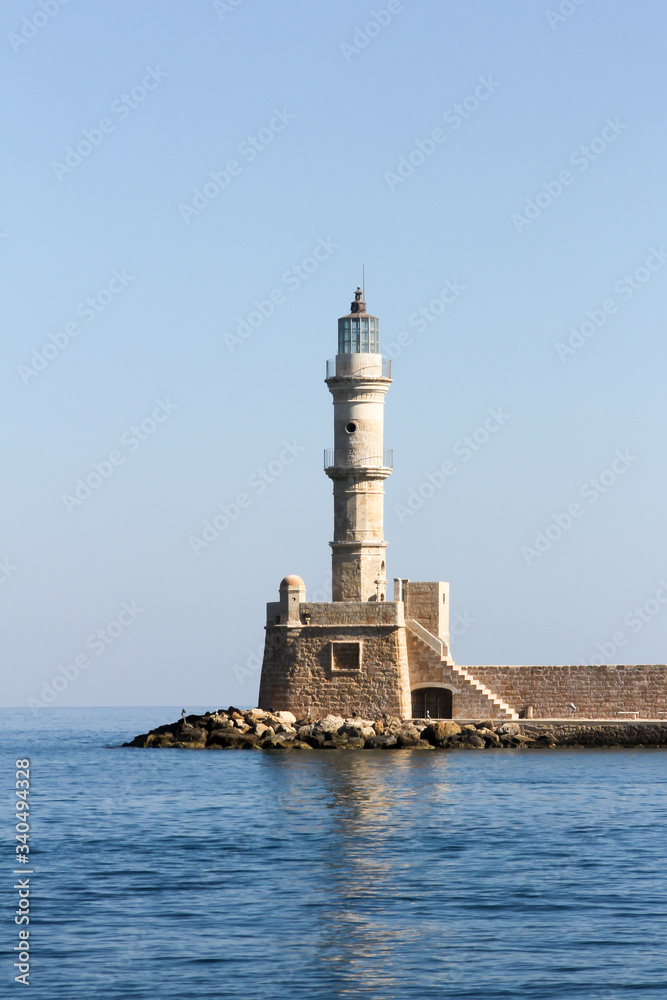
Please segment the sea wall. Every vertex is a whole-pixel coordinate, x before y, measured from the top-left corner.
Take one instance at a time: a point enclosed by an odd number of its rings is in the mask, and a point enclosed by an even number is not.
[[[528,737],[557,746],[590,747],[636,747],[667,746],[667,721],[603,721],[599,720],[575,722],[568,721],[532,722],[522,720],[520,724],[521,732]]]
[[[667,718],[667,664],[653,665],[530,665],[482,665],[466,666],[465,670],[523,716],[528,706],[532,706],[534,717],[547,719],[575,717],[590,719],[622,719],[635,711],[640,718],[649,719]],[[575,711],[570,708],[571,703],[576,706]],[[454,715],[463,716],[465,710]]]

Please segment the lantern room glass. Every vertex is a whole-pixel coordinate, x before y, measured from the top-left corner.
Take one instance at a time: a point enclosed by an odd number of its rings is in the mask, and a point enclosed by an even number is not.
[[[338,354],[363,353],[380,353],[379,340],[379,320],[375,317],[365,316],[345,317],[338,320]]]

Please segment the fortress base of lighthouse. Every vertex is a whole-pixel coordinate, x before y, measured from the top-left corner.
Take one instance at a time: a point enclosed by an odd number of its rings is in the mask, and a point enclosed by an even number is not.
[[[281,602],[267,604],[266,640],[259,695],[259,708],[291,711],[298,717],[320,718],[328,714],[373,718],[383,713],[409,718],[485,719],[658,719],[667,717],[667,665],[488,665],[460,666],[450,660],[448,641],[448,584],[396,581],[394,602],[306,602],[305,587],[298,577],[287,577],[280,589]]]
[[[384,713],[408,718],[414,716],[413,702],[436,709],[450,705],[453,691],[466,714],[512,718],[502,702],[495,703],[457,672],[449,657],[448,610],[449,595],[447,583],[418,583],[407,580],[394,581],[395,601],[373,601],[307,602],[305,587],[299,577],[286,577],[280,588],[280,601],[267,604],[266,640],[258,704],[261,709],[287,710],[302,718],[309,710],[314,718],[331,713],[348,716],[356,713],[366,717]]]
[[[275,711],[288,710],[301,719],[310,710],[314,718],[331,713],[349,716],[356,712],[367,717],[384,713],[406,717],[410,715],[410,695],[406,635],[402,604],[391,602],[331,602],[327,603],[305,603],[300,606],[303,620],[299,623],[275,623],[278,604],[268,604],[265,648],[258,707]]]

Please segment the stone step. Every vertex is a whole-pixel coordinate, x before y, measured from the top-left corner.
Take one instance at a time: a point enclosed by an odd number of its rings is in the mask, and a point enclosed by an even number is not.
[[[498,696],[493,693],[487,686],[477,679],[462,666],[451,664],[451,669],[461,676],[465,681],[473,686],[493,703],[499,709],[512,720],[518,720],[519,716],[515,709]]]

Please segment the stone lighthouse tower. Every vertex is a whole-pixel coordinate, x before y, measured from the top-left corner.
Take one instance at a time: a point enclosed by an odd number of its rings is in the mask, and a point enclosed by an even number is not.
[[[333,397],[334,413],[334,447],[325,451],[325,472],[333,481],[334,507],[334,538],[332,542],[332,601],[384,601],[386,597],[386,546],[383,523],[384,481],[391,473],[392,455],[383,448],[384,398],[391,382],[388,363],[383,361],[379,345],[379,320],[367,313],[361,290],[358,286],[349,314],[338,319],[338,354],[327,366],[327,385]]]
[[[358,287],[349,313],[339,319],[337,357],[327,362],[326,383],[334,401],[334,447],[325,452],[324,470],[333,483],[334,531],[332,542],[332,601],[308,602],[305,583],[298,575],[287,574],[279,586],[279,600],[267,604],[265,647],[259,693],[259,708],[290,711],[303,719],[308,711],[314,718],[330,713],[371,718],[377,713],[418,717],[489,717],[511,717],[514,710],[466,668],[453,664],[449,644],[449,584],[442,582],[418,582],[394,577],[393,596],[387,597],[386,558],[383,517],[384,483],[393,468],[392,454],[383,448],[384,401],[391,382],[390,363],[380,356],[379,319],[367,313],[362,290]]]

